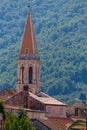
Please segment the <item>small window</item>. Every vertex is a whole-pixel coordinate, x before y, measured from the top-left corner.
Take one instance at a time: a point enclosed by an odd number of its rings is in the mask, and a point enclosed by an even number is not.
[[[48,107],[48,111],[47,109],[49,115],[51,112],[51,107]]]
[[[62,107],[60,110],[60,115],[63,115],[64,113],[64,111]]]
[[[26,55],[27,54],[29,54],[29,49],[27,47],[25,50]]]

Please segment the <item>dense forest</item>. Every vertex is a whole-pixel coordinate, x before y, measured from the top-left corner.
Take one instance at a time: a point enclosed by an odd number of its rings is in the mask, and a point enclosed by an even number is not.
[[[32,0],[34,1],[26,0],[14,0],[16,1],[10,0],[0,0],[0,90],[4,89],[5,88],[10,88],[15,89],[16,82],[17,78],[17,63],[16,63],[18,56],[24,29],[27,16],[28,8],[27,9],[28,3],[31,7],[31,10],[33,22],[35,30],[38,46],[40,56],[41,60],[41,75],[42,91],[43,91],[57,98],[58,99],[63,101],[67,103],[78,99],[85,100],[86,100],[87,94],[86,96],[87,88],[87,0],[45,0],[47,1],[41,0]]]

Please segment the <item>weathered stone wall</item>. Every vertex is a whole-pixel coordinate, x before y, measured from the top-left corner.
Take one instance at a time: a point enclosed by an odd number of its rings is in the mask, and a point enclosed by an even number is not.
[[[23,92],[19,92],[21,93],[18,93],[10,98],[11,99],[6,100],[6,102],[5,103],[9,105],[22,106],[24,105],[24,99]]]
[[[57,117],[66,118],[66,106],[60,106],[56,105],[58,106],[50,105],[46,105],[46,113],[47,111],[46,116],[48,117],[59,118]]]
[[[40,86],[41,88],[40,79],[40,61],[36,60],[18,60],[18,72],[17,70],[18,76],[17,75],[18,79],[18,82],[17,80],[16,88],[17,92],[19,92],[23,90],[23,86],[26,84],[27,86],[28,84],[29,90],[30,91],[35,94],[40,92]],[[29,73],[29,68],[32,67],[32,83],[29,82],[29,77],[31,77],[31,75]],[[24,68],[22,72],[22,66]]]

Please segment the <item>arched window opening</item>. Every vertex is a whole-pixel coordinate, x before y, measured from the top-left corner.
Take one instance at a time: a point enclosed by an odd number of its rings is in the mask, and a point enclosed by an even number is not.
[[[22,84],[24,81],[24,67],[22,65],[21,69],[22,75]]]
[[[29,67],[29,83],[32,84],[33,75],[33,71],[32,67]]]

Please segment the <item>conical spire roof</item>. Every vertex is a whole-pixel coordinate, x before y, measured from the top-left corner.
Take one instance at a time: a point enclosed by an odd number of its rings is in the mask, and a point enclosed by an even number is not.
[[[36,56],[38,56],[38,52],[36,40],[33,26],[32,21],[31,14],[29,11],[27,19],[24,33],[23,37],[22,44],[20,52],[20,56],[28,54],[27,55],[33,56],[31,55]]]

